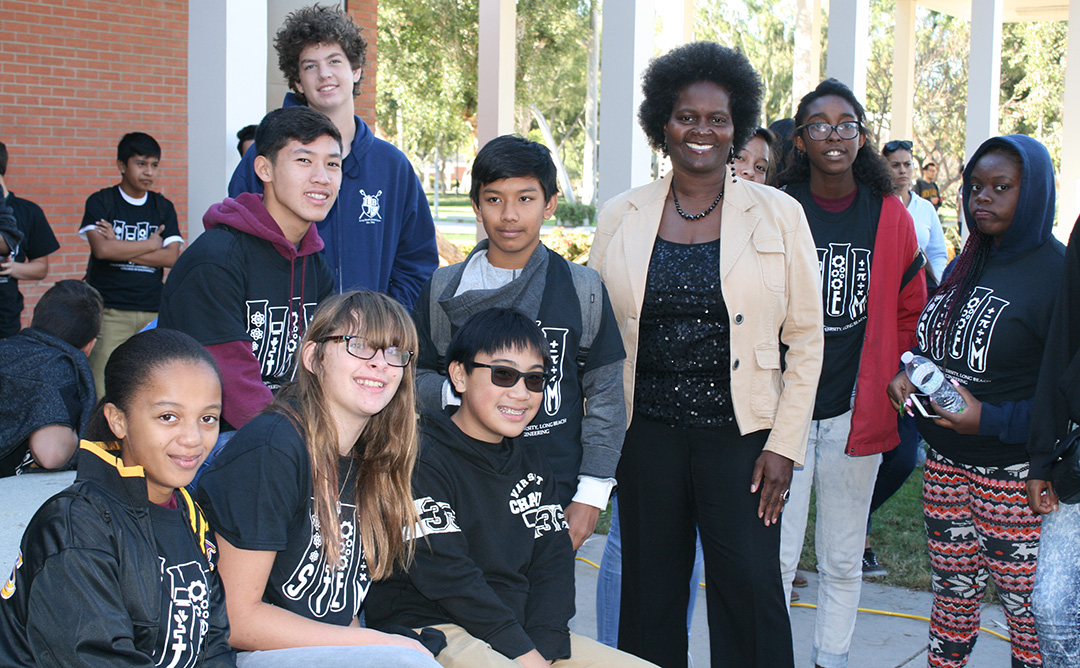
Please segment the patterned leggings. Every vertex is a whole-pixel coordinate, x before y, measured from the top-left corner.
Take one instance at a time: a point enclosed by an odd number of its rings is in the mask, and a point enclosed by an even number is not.
[[[980,616],[980,604],[989,575],[993,577],[1010,629],[1013,668],[1042,665],[1030,603],[1037,558],[1040,520],[1027,506],[1025,492],[1028,463],[1001,468],[969,466],[949,460],[931,449],[927,457],[923,487],[924,517],[932,570],[934,601],[930,624],[928,666],[955,668],[965,665],[977,638]]]

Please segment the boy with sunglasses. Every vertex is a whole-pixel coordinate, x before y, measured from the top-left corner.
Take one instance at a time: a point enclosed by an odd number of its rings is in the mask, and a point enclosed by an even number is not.
[[[513,307],[540,325],[552,360],[540,410],[522,434],[532,449],[542,452],[551,466],[576,550],[593,531],[600,510],[608,504],[626,425],[622,377],[623,346],[607,294],[596,271],[570,262],[543,245],[540,236],[543,222],[554,214],[558,199],[555,166],[546,147],[518,136],[505,135],[492,140],[480,150],[473,164],[471,198],[478,221],[482,223],[488,238],[480,242],[464,262],[438,270],[422,289],[412,313],[418,329],[417,390],[421,411],[437,411],[455,402],[443,357],[452,335],[470,316],[488,307]]]
[[[463,324],[447,349],[447,372],[453,394],[461,399],[459,408],[425,414],[421,422],[421,448],[413,479],[413,496],[420,521],[411,533],[416,557],[407,572],[399,570],[388,580],[374,583],[365,602],[367,624],[384,630],[433,627],[446,635],[447,645],[435,658],[446,668],[511,665],[514,660],[528,668],[545,668],[554,660],[559,666],[652,665],[568,631],[568,623],[574,612],[574,561],[569,531],[549,467],[532,440],[520,437],[542,405],[550,370],[549,343],[532,319],[511,308],[494,308],[479,312]]]

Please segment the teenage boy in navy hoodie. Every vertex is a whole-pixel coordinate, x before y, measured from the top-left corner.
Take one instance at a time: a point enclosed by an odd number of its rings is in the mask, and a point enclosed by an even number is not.
[[[341,137],[336,127],[324,114],[305,107],[288,107],[271,112],[261,121],[256,134],[258,154],[254,161],[255,171],[264,186],[262,195],[244,193],[209,208],[203,220],[206,230],[180,258],[167,279],[162,297],[159,326],[184,331],[208,348],[221,370],[223,389],[222,431],[241,428],[271,402],[274,391],[294,376],[294,354],[318,303],[333,292],[333,277],[326,261],[319,252],[324,246],[313,223],[323,219],[333,205],[341,182]]]
[[[574,559],[569,532],[551,471],[534,441],[519,438],[540,408],[551,367],[546,337],[530,318],[511,308],[492,308],[475,314],[460,329],[447,349],[448,373],[454,394],[460,397],[460,408],[426,414],[421,420],[421,448],[413,479],[413,493],[419,521],[413,532],[416,558],[410,568],[372,585],[365,604],[367,621],[373,628],[432,627],[446,634],[447,646],[435,658],[445,668],[468,668],[523,665],[527,668],[546,668],[555,660],[558,666],[649,666],[653,665],[569,631],[568,622],[574,613]]]
[[[412,306],[421,287],[436,269],[439,260],[433,223],[426,196],[409,160],[397,147],[375,137],[369,126],[354,113],[354,98],[359,94],[367,44],[351,17],[341,9],[316,5],[291,12],[275,38],[279,66],[292,92],[285,96],[284,107],[304,105],[326,114],[338,128],[343,140],[342,183],[340,199],[317,226],[326,246],[323,252],[333,270],[336,292],[358,289],[383,292],[397,299],[408,308]],[[253,168],[256,150],[249,148],[228,184],[231,198],[242,192],[261,192],[262,185]]]

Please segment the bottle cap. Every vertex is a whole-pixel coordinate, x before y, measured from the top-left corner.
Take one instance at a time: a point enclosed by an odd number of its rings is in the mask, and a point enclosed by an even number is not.
[[[905,364],[909,363],[914,357],[913,353],[910,351],[905,351],[901,356],[901,362]]]

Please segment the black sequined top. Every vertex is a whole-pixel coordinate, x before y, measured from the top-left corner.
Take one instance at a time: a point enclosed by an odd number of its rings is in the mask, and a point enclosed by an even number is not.
[[[735,418],[731,400],[729,359],[730,349],[728,312],[721,292],[720,267],[720,240],[695,244],[674,243],[658,237],[652,253],[641,314],[637,355],[634,404],[635,412],[667,425],[686,428],[712,428],[734,424]]]

